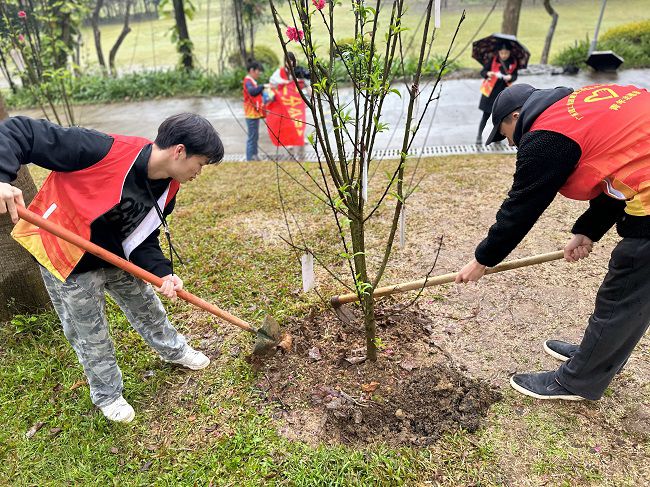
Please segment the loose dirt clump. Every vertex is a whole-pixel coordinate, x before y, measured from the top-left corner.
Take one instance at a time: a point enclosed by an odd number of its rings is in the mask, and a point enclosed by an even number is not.
[[[383,344],[379,359],[374,363],[365,359],[363,326],[358,311],[353,309],[350,320],[340,321],[331,311],[312,313],[305,319],[292,321],[287,328],[294,338],[294,349],[291,354],[278,356],[257,366],[261,379],[257,386],[266,404],[271,403],[276,406],[280,432],[289,438],[311,442],[366,444],[373,442],[383,442],[393,445],[421,446],[431,444],[443,434],[461,429],[476,431],[491,405],[500,399],[500,394],[483,381],[469,377],[466,372],[456,365],[448,354],[434,343],[429,319],[416,305],[398,313],[401,304],[388,303],[378,309],[378,334]]]

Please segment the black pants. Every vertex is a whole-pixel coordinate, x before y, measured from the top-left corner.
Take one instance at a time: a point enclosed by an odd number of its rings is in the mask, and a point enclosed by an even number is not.
[[[610,259],[608,272],[597,293],[594,312],[591,316],[582,341],[576,354],[559,368],[556,374],[557,381],[569,391],[591,400],[599,399],[615,375],[624,364],[647,329],[650,322],[650,238],[625,238],[615,247]]]

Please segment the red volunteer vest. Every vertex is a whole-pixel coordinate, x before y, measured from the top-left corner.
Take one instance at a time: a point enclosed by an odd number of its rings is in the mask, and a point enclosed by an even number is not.
[[[570,138],[580,145],[582,154],[577,167],[560,191],[566,197],[578,200],[590,200],[604,191],[611,197],[627,201],[626,212],[632,215],[641,216],[650,214],[650,93],[641,88],[611,84],[596,84],[579,89],[549,107],[535,121],[530,130],[546,130],[560,133]]]
[[[141,151],[150,141],[145,138],[111,135],[114,139],[111,149],[102,160],[88,168],[72,172],[52,172],[48,177],[30,205],[30,210],[89,240],[91,223],[119,203],[121,199],[124,181]],[[26,248],[40,263],[61,280],[65,281],[84,254],[83,250],[21,219],[11,233],[13,238]],[[179,190],[179,183],[174,180],[169,185],[164,202],[165,207]],[[139,237],[140,243],[160,225],[160,220],[148,233],[140,226],[133,231],[145,237]]]
[[[261,94],[256,96],[251,96],[246,88],[246,82],[251,81],[256,88],[258,83],[250,76],[248,75],[244,77],[242,84],[243,88],[244,110],[246,118],[264,118],[263,103],[263,98]]]

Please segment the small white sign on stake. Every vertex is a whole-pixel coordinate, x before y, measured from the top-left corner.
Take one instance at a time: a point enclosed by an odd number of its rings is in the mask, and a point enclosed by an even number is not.
[[[305,293],[309,291],[315,287],[314,260],[314,255],[308,252],[301,256],[302,277],[303,289]]]
[[[368,201],[368,162],[366,158],[364,158],[362,172],[362,197],[364,201]]]
[[[401,208],[400,213],[400,219],[399,223],[400,231],[400,248],[403,249],[405,248],[405,229],[406,225],[405,218],[406,218],[405,211],[405,206],[404,204]]]
[[[440,28],[441,26],[441,4],[440,0],[435,0],[434,7],[435,8],[434,25],[435,28]]]

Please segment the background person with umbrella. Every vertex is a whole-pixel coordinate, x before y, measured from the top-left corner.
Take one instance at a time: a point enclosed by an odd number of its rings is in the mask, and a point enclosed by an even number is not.
[[[483,113],[479,126],[476,144],[482,144],[482,133],[491,114],[494,101],[497,95],[516,80],[518,69],[526,67],[530,54],[524,46],[520,44],[514,36],[502,34],[494,34],[473,43],[472,57],[484,65],[480,75],[485,79],[481,85],[481,96],[479,104],[479,108]]]

